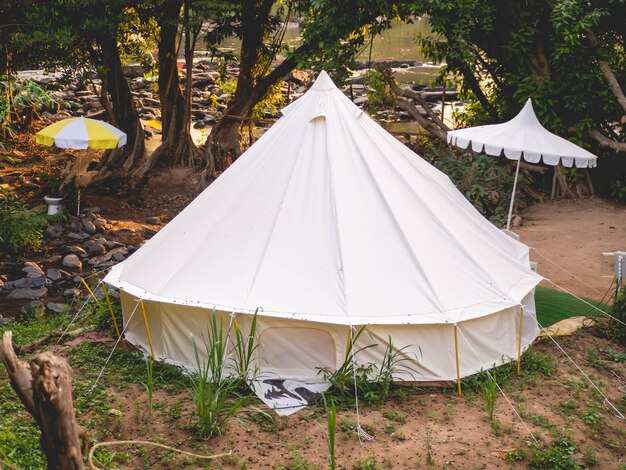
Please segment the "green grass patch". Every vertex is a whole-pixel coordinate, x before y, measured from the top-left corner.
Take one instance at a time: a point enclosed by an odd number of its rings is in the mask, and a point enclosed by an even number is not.
[[[542,326],[547,327],[564,319],[576,316],[592,316],[601,315],[598,311],[567,293],[540,286],[536,286],[535,299],[537,315],[537,319]],[[585,297],[585,300],[600,309],[606,312],[610,312],[610,306]]]

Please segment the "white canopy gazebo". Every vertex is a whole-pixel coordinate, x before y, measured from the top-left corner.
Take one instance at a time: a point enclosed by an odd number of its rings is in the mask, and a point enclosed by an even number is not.
[[[478,153],[482,152],[492,156],[499,156],[503,153],[509,160],[517,160],[517,164],[513,189],[506,228],[510,230],[510,225],[520,165],[522,158],[528,163],[543,163],[554,166],[561,164],[566,167],[589,168],[597,167],[597,157],[574,143],[550,132],[541,125],[534,112],[531,99],[528,99],[525,105],[517,116],[507,122],[500,124],[471,127],[447,132],[447,143],[466,150],[471,144],[471,150]]]

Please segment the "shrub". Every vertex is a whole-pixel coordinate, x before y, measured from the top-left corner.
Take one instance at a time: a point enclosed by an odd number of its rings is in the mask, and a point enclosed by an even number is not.
[[[18,199],[14,193],[6,189],[0,188],[0,246],[15,253],[21,253],[36,249],[40,244],[43,237],[43,230],[47,225],[50,220],[43,209],[36,208],[32,209],[26,208]]]
[[[450,179],[479,212],[494,224],[503,224],[506,220],[508,212],[514,179],[513,170],[507,158],[494,157],[482,154],[478,155],[462,153],[446,147],[442,148],[430,147],[424,155],[433,165],[448,175]],[[524,205],[525,201],[523,191],[530,181],[521,170],[518,181],[516,200],[516,208]]]
[[[612,316],[618,320],[611,319],[608,330],[609,336],[612,339],[622,344],[626,344],[626,326],[623,324],[626,323],[626,285],[623,285],[616,296],[612,309]]]

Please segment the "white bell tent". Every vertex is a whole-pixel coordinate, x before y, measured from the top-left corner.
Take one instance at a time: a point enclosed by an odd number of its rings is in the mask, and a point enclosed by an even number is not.
[[[515,176],[508,216],[506,230],[510,229],[511,220],[521,160],[536,164],[541,162],[545,164],[555,166],[561,164],[566,167],[593,168],[597,166],[597,157],[574,143],[550,132],[541,125],[534,112],[531,99],[528,99],[521,111],[512,119],[504,123],[466,128],[450,131],[446,134],[448,143],[465,150],[471,145],[471,150],[477,153],[483,152],[492,156],[499,156],[503,153],[506,158],[517,161]]]
[[[537,337],[533,290],[541,278],[529,268],[529,248],[506,235],[481,216],[445,176],[390,135],[341,93],[324,71],[304,96],[285,108],[282,117],[226,171],[175,218],[128,259],[113,268],[104,281],[120,289],[127,340],[149,352],[148,330],[156,357],[191,368],[195,365],[192,337],[200,345],[212,315],[218,315],[226,326],[233,316],[243,331],[258,307],[258,348],[255,358],[261,376],[295,380],[316,379],[320,368],[336,369],[344,361],[350,328],[367,327],[355,347],[378,344],[357,354],[356,362],[381,364],[389,335],[396,350],[410,360],[411,371],[398,371],[397,380],[420,381],[450,381],[513,359]],[[133,316],[140,298],[146,309],[146,325],[140,310]]]

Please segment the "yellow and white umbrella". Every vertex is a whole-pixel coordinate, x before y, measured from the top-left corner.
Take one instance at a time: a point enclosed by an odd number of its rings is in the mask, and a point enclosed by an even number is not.
[[[56,122],[48,126],[36,134],[36,142],[40,144],[62,148],[73,149],[113,149],[117,147],[121,147],[126,144],[127,137],[125,133],[105,122],[88,118],[81,117],[79,118],[71,118]]]
[[[113,126],[105,122],[88,118],[81,117],[77,118],[70,118],[59,121],[52,124],[43,129],[36,134],[36,142],[45,145],[68,149],[113,149],[125,145],[127,140],[126,134]],[[80,215],[80,187],[78,187],[77,215]],[[79,169],[81,163],[79,155]]]

